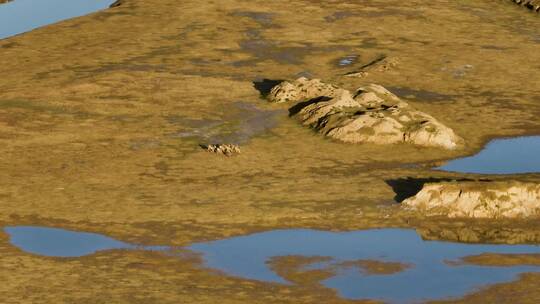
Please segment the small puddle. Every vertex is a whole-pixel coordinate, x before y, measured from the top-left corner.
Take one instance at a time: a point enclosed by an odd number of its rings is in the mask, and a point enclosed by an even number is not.
[[[490,141],[484,149],[475,155],[450,161],[444,165],[437,168],[439,170],[466,173],[491,174],[506,174],[529,173],[540,172],[540,136],[529,136],[527,137],[521,137],[505,139],[498,139]]]
[[[400,229],[381,229],[338,233],[303,229],[297,230],[278,230],[193,245],[187,249],[202,253],[207,267],[223,271],[230,275],[256,280],[286,284],[291,283],[272,270],[270,263],[280,257],[305,257],[308,262],[302,264],[304,271],[311,271],[315,269],[332,270],[330,277],[320,281],[324,286],[336,289],[342,297],[349,299],[372,299],[386,301],[393,303],[407,303],[430,299],[442,299],[464,295],[486,285],[515,280],[520,273],[540,271],[540,267],[532,266],[483,266],[463,263],[461,258],[486,253],[511,254],[523,254],[540,253],[540,247],[532,245],[496,245],[466,244],[436,241],[424,241],[414,230]],[[363,271],[357,266],[367,262],[383,265],[407,265],[390,271],[375,274]]]
[[[94,233],[73,231],[56,228],[41,227],[33,226],[15,226],[4,228],[4,231],[9,235],[11,244],[24,251],[33,254],[51,257],[80,257],[92,254],[99,251],[119,249],[138,250],[167,250],[167,247],[153,246],[140,246],[122,242],[109,237]]]
[[[358,61],[358,55],[348,55],[346,56],[338,59],[337,65],[341,67],[345,67],[355,63]]]
[[[82,16],[97,11],[108,8],[115,0],[48,0],[16,0],[0,5],[0,39],[2,39],[19,34],[47,25],[71,18]]]

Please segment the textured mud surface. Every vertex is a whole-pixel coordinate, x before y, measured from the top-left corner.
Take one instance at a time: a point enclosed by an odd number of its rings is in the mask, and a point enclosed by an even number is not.
[[[519,240],[519,234],[490,235],[488,231],[521,231],[533,241],[540,230],[538,222],[474,222],[428,219],[402,210],[397,203],[428,180],[464,178],[472,179],[500,177],[430,171],[431,163],[476,153],[490,138],[540,133],[540,89],[538,85],[540,34],[540,18],[507,1],[392,0],[348,1],[224,1],[124,0],[119,6],[0,41],[0,155],[0,226],[43,225],[103,234],[127,243],[183,245],[279,228],[307,228],[349,230],[376,227],[417,227],[439,231],[441,236],[467,238],[468,233],[445,234],[474,226],[476,235],[499,241]],[[346,303],[335,292],[309,284],[284,286],[228,277],[202,267],[198,255],[183,259],[152,252],[112,251],[65,261],[29,255],[10,245],[6,233],[0,233],[0,277],[7,278],[0,287],[0,296],[8,303]],[[328,140],[287,118],[288,105],[266,103],[261,97],[267,87],[265,80],[295,79],[300,76],[314,77],[350,90],[371,83],[410,90],[400,97],[416,108],[437,118],[465,139],[466,145],[460,152],[409,146],[348,145]],[[455,302],[473,303],[511,300],[515,303],[540,303],[540,276],[531,273],[516,282],[487,288]],[[214,137],[240,139],[242,153],[234,157],[215,157],[199,147]],[[345,77],[346,72],[355,72],[380,56],[399,57],[399,64],[387,71],[370,70],[366,77]],[[259,125],[246,121],[242,113],[257,115],[258,111],[282,113],[274,117],[278,123]],[[354,53],[359,57],[344,68],[335,62]],[[539,174],[524,174],[516,179],[539,183]]]

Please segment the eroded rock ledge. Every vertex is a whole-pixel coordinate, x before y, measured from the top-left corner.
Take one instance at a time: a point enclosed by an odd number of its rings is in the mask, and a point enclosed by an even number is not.
[[[324,83],[317,79],[311,80],[303,77],[292,82],[284,81],[273,88],[268,96],[269,101],[279,103],[292,101],[299,103],[290,109],[290,114],[298,119],[303,125],[308,126],[329,137],[348,143],[367,143],[384,144],[407,143],[428,147],[438,147],[448,149],[454,149],[462,145],[463,141],[453,130],[439,122],[433,117],[414,108],[381,86],[373,84],[360,88],[353,94],[348,91],[329,84]]]
[[[540,184],[514,181],[492,182],[482,182],[469,181],[465,182],[446,182],[425,184],[421,191],[414,196],[403,201],[403,206],[430,215],[444,215],[450,217],[493,218],[519,218],[538,217],[540,213]]]
[[[510,0],[513,1],[515,3],[530,9],[537,12],[540,12],[540,0]]]

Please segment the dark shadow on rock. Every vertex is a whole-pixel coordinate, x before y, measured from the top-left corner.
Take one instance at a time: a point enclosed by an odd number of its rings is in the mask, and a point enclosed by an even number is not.
[[[109,6],[111,8],[118,7],[122,5],[123,5],[124,1],[122,0],[118,0],[116,1]]]
[[[291,117],[295,115],[299,112],[305,107],[315,103],[327,101],[332,99],[332,98],[324,96],[320,96],[320,97],[315,98],[302,102],[298,103],[289,109],[289,116]]]
[[[254,81],[253,84],[255,89],[259,91],[262,97],[266,98],[267,96],[270,92],[273,87],[279,84],[285,80],[278,80],[264,79],[260,81]]]
[[[427,183],[451,182],[452,181],[462,182],[471,181],[488,182],[492,180],[484,179],[477,180],[462,178],[464,179],[438,178],[418,178],[408,177],[406,178],[402,178],[387,180],[385,181],[393,190],[396,194],[394,200],[400,203],[406,199],[415,196],[423,187]]]

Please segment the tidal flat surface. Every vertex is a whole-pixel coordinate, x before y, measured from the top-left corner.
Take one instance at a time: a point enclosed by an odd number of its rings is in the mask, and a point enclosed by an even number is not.
[[[332,275],[321,282],[324,286],[336,289],[342,297],[349,299],[374,299],[398,303],[405,303],[461,296],[486,285],[511,281],[517,278],[519,273],[540,271],[539,267],[529,266],[495,267],[473,265],[461,263],[463,258],[487,253],[510,254],[523,254],[540,253],[540,247],[535,245],[498,245],[468,244],[423,240],[414,230],[398,229],[380,229],[346,232],[332,232],[302,229],[297,230],[278,230],[193,245],[189,249],[202,253],[207,267],[220,270],[230,275],[256,280],[286,284],[290,283],[271,269],[269,263],[277,257],[298,256],[309,258],[316,258],[313,263],[303,264],[305,272],[316,269],[332,271]],[[374,274],[357,267],[355,262],[368,260],[386,263],[397,263],[408,266],[399,271],[388,274]]]
[[[40,27],[67,19],[82,16],[106,8],[111,5],[114,1],[110,0],[45,0],[17,0],[0,5],[0,39],[2,39],[29,31]]]
[[[102,227],[119,240],[154,240],[158,244],[182,245],[232,236],[293,227],[331,228],[348,231],[366,228],[427,225],[446,237],[455,235],[442,231],[442,222],[398,211],[394,191],[384,180],[409,177],[444,178],[454,174],[401,166],[405,164],[428,163],[437,159],[452,159],[478,151],[485,137],[536,132],[540,124],[538,77],[540,16],[506,1],[391,0],[355,1],[231,1],[124,0],[122,5],[0,41],[0,117],[1,161],[0,220],[2,226],[61,224],[82,232]],[[285,303],[343,303],[334,290],[317,285],[272,284],[224,275],[199,267],[198,262],[128,250],[106,251],[65,262],[26,253],[10,244],[8,233],[0,233],[0,276],[6,277],[0,291],[5,302],[58,303],[67,301],[80,303],[100,301],[106,303]],[[244,101],[261,109],[287,111],[292,105],[267,105],[252,82],[258,79],[287,80],[303,73],[352,90],[368,83],[414,89],[410,103],[453,128],[468,144],[468,151],[443,151],[400,146],[348,145],[327,141],[283,114],[269,136],[257,132],[255,138],[239,130],[253,123],[245,120],[235,102]],[[526,303],[540,298],[540,275],[534,274],[466,296],[460,303]],[[400,58],[399,65],[388,71],[372,71],[365,78],[342,77],[357,64],[340,67],[335,59],[357,53],[360,65],[379,54]],[[209,141],[217,135],[220,141],[247,138],[238,157],[226,158],[208,154],[197,146],[202,140]],[[510,238],[538,240],[539,223],[532,222]],[[484,224],[487,235],[504,240],[497,231],[505,224]],[[422,91],[451,95],[452,100],[431,94]],[[469,233],[459,231],[455,238],[471,237]],[[464,66],[474,66],[455,78]],[[524,177],[538,182],[538,174]],[[293,282],[290,276],[280,272],[279,276]]]
[[[444,165],[436,168],[440,170],[465,173],[492,174],[507,174],[530,173],[540,172],[540,136],[529,136],[527,137],[521,137],[502,139],[498,139],[490,141],[485,148],[475,155],[450,161]]]

